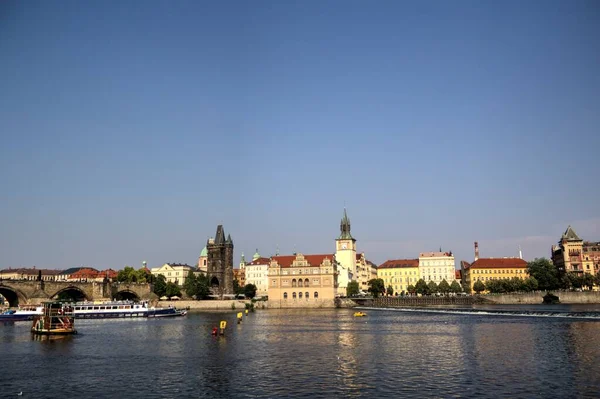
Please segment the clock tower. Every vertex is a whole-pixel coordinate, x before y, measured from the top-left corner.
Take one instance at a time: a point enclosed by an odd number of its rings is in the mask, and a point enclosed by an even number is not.
[[[335,257],[338,264],[338,287],[337,294],[341,296],[345,296],[347,287],[349,282],[357,279],[356,266],[356,239],[352,238],[350,221],[347,215],[346,209],[344,207],[344,213],[340,225],[340,235],[336,240],[336,253]]]

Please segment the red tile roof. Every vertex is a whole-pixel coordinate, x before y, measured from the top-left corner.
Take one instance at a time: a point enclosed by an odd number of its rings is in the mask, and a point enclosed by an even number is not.
[[[419,263],[419,259],[399,259],[395,260],[389,260],[378,266],[378,269],[399,268],[401,268],[418,267]]]
[[[524,260],[519,258],[480,258],[471,264],[468,268],[476,268],[480,269],[491,268],[526,268],[528,263]]]
[[[271,259],[270,258],[260,257],[245,265],[262,265],[269,264]]]
[[[334,258],[334,254],[321,254],[317,255],[303,255],[305,260],[309,263],[310,266],[318,266],[322,264],[325,259],[328,259],[333,262]],[[291,267],[292,263],[296,258],[296,255],[287,255],[285,256],[274,256],[270,259],[277,262],[281,267]]]
[[[455,278],[456,280],[460,280],[462,278],[462,274],[461,270],[455,270]]]

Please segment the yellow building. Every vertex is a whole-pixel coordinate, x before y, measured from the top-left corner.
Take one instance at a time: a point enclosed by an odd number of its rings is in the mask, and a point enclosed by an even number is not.
[[[557,268],[560,273],[572,272],[580,274],[588,273],[595,276],[600,270],[600,242],[594,242],[584,241],[577,235],[572,227],[568,226],[560,241],[552,247],[552,259],[553,263]]]
[[[420,277],[419,276],[419,259],[398,259],[396,260],[389,260],[377,267],[377,278],[383,279],[386,290],[390,285],[394,290],[394,294],[399,294],[403,292],[407,293],[409,284],[415,286]]]
[[[166,279],[167,282],[173,282],[179,286],[183,286],[185,279],[189,273],[190,270],[197,272],[192,266],[185,264],[167,263],[162,266],[150,269],[153,276],[163,275]]]
[[[490,280],[509,279],[515,277],[525,279],[529,277],[527,270],[527,262],[519,258],[479,258],[471,264],[466,262],[462,262],[464,269],[462,270],[464,279],[471,292],[474,292],[473,287],[476,281],[480,281],[484,284]]]
[[[268,272],[268,294],[270,307],[310,307],[333,306],[337,287],[337,281],[335,255],[331,254],[315,255],[303,255],[299,253],[294,255],[284,256],[271,256]]]
[[[361,253],[362,254],[356,254],[356,274],[354,280],[358,282],[360,290],[365,292],[369,289],[368,282],[372,279],[377,278],[377,270],[376,265],[366,259],[365,254]]]

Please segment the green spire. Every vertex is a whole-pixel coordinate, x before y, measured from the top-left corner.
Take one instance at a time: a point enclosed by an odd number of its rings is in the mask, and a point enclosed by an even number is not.
[[[339,237],[339,239],[354,239],[351,235],[351,228],[350,221],[347,215],[346,208],[344,208],[344,212],[343,217],[340,224],[340,229],[341,233]]]
[[[257,248],[256,251],[254,255],[253,256],[253,261],[254,261],[260,258],[260,255]]]

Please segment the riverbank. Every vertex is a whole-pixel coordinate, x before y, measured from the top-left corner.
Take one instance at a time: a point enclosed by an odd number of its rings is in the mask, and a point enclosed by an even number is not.
[[[529,293],[494,294],[483,295],[481,296],[491,303],[500,304],[539,304],[543,303],[543,297],[549,292],[559,297],[560,304],[600,304],[600,291],[586,291],[582,292],[566,291],[539,291],[541,292]]]
[[[248,300],[180,300],[178,301],[160,301],[155,305],[156,307],[165,308],[173,306],[179,309],[186,309],[186,308],[198,310],[240,310],[245,309],[246,304],[252,302]],[[255,304],[255,307],[260,307]]]

